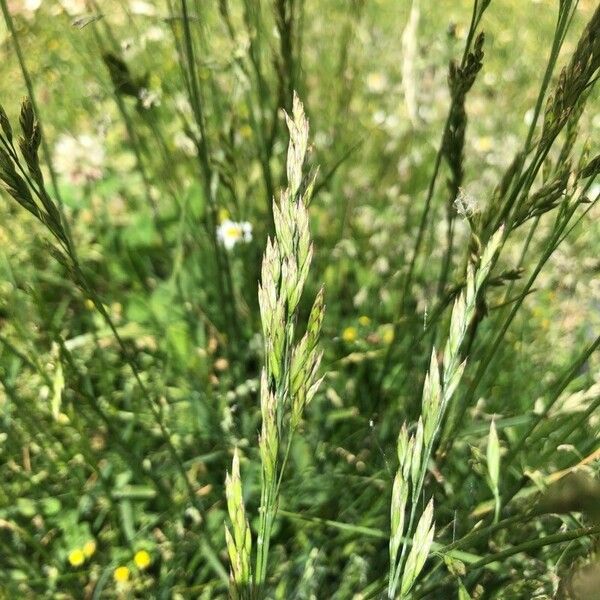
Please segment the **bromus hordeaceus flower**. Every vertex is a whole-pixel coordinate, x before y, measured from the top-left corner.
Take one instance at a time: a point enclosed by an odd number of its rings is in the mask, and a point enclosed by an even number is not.
[[[315,181],[314,174],[303,176],[303,169],[308,143],[308,124],[301,101],[294,95],[292,116],[285,115],[290,136],[287,157],[287,188],[281,192],[279,202],[273,202],[276,237],[268,240],[263,259],[261,281],[258,292],[264,341],[265,365],[262,372],[260,388],[262,427],[259,439],[259,450],[262,466],[259,529],[256,539],[256,558],[254,574],[251,569],[252,536],[244,508],[237,450],[234,456],[231,475],[226,476],[226,491],[231,530],[226,525],[226,537],[231,566],[231,580],[230,593],[233,598],[248,599],[261,597],[266,579],[269,546],[273,522],[277,512],[280,486],[293,436],[300,425],[305,407],[313,398],[321,381],[317,376],[321,355],[317,345],[324,313],[323,292],[321,288],[314,301],[304,335],[297,341],[296,330],[299,304],[313,254],[307,209]]]
[[[443,355],[443,369],[439,366],[435,347],[432,352],[429,370],[426,376],[423,389],[421,416],[418,421],[415,434],[409,437],[407,426],[403,425],[398,437],[397,450],[399,465],[393,484],[391,504],[391,524],[389,548],[390,566],[388,585],[388,598],[398,598],[397,589],[400,583],[399,598],[406,598],[418,577],[427,559],[433,539],[435,527],[433,520],[433,500],[431,499],[421,514],[415,529],[415,523],[429,461],[449,402],[461,379],[466,363],[461,360],[460,349],[475,311],[478,294],[492,267],[494,256],[501,244],[503,233],[502,227],[492,237],[482,254],[477,271],[470,264],[467,271],[466,290],[455,300],[450,321],[450,328]],[[405,532],[405,511],[410,504],[408,525]]]

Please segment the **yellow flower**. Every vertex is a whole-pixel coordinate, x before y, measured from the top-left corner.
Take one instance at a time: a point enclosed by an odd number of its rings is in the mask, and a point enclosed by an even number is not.
[[[149,553],[145,550],[139,550],[134,557],[134,562],[137,567],[141,570],[145,570],[151,563],[151,557]]]
[[[80,548],[76,548],[69,553],[68,558],[69,563],[74,567],[78,567],[82,565],[85,561],[85,554]]]
[[[129,579],[130,575],[130,571],[128,567],[124,566],[120,566],[115,569],[113,576],[114,580],[118,583],[126,583]]]
[[[391,344],[394,339],[394,330],[393,325],[389,324],[383,326],[381,330],[381,335],[383,342],[387,345]]]
[[[89,298],[88,298],[84,301],[84,305],[86,309],[90,311],[94,310],[95,306],[93,301]]]
[[[357,337],[357,331],[355,327],[349,326],[344,329],[342,333],[342,338],[344,342],[349,343],[356,341]]]
[[[83,553],[87,559],[88,558],[89,558],[95,553],[96,549],[96,542],[93,540],[89,540],[84,544],[83,549]]]
[[[367,316],[365,315],[363,315],[359,317],[358,321],[361,326],[366,327],[371,324],[371,319]]]
[[[218,212],[218,220],[220,224],[224,221],[229,219],[230,215],[229,211],[225,208],[220,208]]]

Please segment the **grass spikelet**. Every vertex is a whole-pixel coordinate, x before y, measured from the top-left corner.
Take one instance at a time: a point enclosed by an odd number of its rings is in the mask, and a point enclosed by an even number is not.
[[[307,209],[312,191],[312,178],[308,182],[303,174],[308,142],[308,124],[301,101],[294,95],[292,114],[286,116],[290,139],[287,156],[288,186],[273,207],[276,235],[274,239],[268,239],[262,266],[262,278],[258,291],[264,343],[265,367],[262,372],[260,389],[262,426],[259,443],[261,462],[261,497],[257,538],[256,563],[253,590],[260,597],[266,581],[270,541],[274,520],[276,516],[281,483],[294,434],[300,425],[306,407],[315,395],[320,383],[318,373],[321,357],[317,345],[324,313],[323,290],[317,294],[310,313],[305,334],[297,341],[298,308],[312,259],[312,250]],[[232,559],[233,579],[236,590],[248,585],[241,580]],[[234,527],[235,510],[233,506],[229,512]],[[237,547],[236,561],[244,548]]]

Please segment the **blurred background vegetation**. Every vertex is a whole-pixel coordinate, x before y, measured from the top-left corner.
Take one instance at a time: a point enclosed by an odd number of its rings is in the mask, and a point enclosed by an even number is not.
[[[310,214],[316,256],[307,284],[310,299],[323,283],[327,307],[322,337],[324,382],[293,445],[273,540],[269,598],[375,598],[386,575],[389,497],[395,466],[395,440],[403,420],[415,421],[432,345],[444,339],[449,311],[446,293],[462,281],[471,238],[470,220],[457,214],[448,285],[438,285],[446,247],[447,167],[442,168],[408,295],[403,288],[450,101],[447,63],[462,56],[473,7],[468,0],[415,1],[418,20],[410,30],[411,3],[390,0],[160,1],[9,0],[5,2],[35,97],[62,204],[80,262],[96,298],[82,291],[48,249],[51,241],[43,226],[6,197],[0,205],[0,598],[225,598],[228,573],[223,531],[226,513],[223,484],[234,446],[240,448],[249,514],[257,514],[260,467],[255,444],[261,418],[257,390],[263,355],[256,289],[266,237],[272,232],[271,199],[284,185],[287,136],[282,110],[290,108],[292,89],[302,97],[310,122],[311,164],[320,168]],[[501,284],[486,296],[482,322],[468,346],[469,364],[459,394],[469,406],[431,469],[440,545],[471,532],[492,497],[485,475],[485,446],[493,417],[505,452],[519,451],[502,475],[504,490],[542,490],[549,475],[585,462],[590,478],[598,471],[600,362],[596,352],[578,361],[600,330],[600,231],[596,182],[586,192],[593,204],[548,260],[498,345],[483,377],[477,376],[479,361],[488,354],[509,302],[520,294],[551,233],[556,213],[543,214],[536,229],[517,229],[504,248],[497,272]],[[480,23],[485,36],[483,67],[466,99],[467,126],[460,197],[475,212],[483,211],[528,134],[553,39],[558,3],[550,0],[493,0]],[[506,558],[465,581],[473,598],[552,598],[590,550],[593,542],[587,538]],[[469,545],[459,559],[468,564],[509,547],[577,525],[587,516],[552,508],[562,515],[527,520]],[[22,97],[30,95],[6,20],[0,28],[0,101],[16,129]],[[573,147],[574,161],[599,154],[600,106],[596,87],[582,110]],[[559,68],[567,64],[597,3],[580,0],[558,57]],[[427,576],[441,598],[455,597],[462,569],[446,557]],[[517,444],[564,378],[570,376],[550,412],[524,448]],[[125,346],[120,346],[94,301],[100,299]],[[132,360],[158,412],[152,411],[131,370]],[[548,172],[561,166],[560,146],[548,161]],[[156,421],[167,426],[179,466]],[[506,519],[523,510],[517,501],[506,508]],[[529,234],[531,253],[521,256]]]

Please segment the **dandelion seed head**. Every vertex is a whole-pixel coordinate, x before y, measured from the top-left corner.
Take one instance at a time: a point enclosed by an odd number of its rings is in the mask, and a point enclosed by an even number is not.
[[[465,218],[471,217],[472,216],[479,211],[479,206],[477,201],[472,195],[467,193],[463,188],[459,188],[458,194],[454,202],[454,206],[458,214]]]

